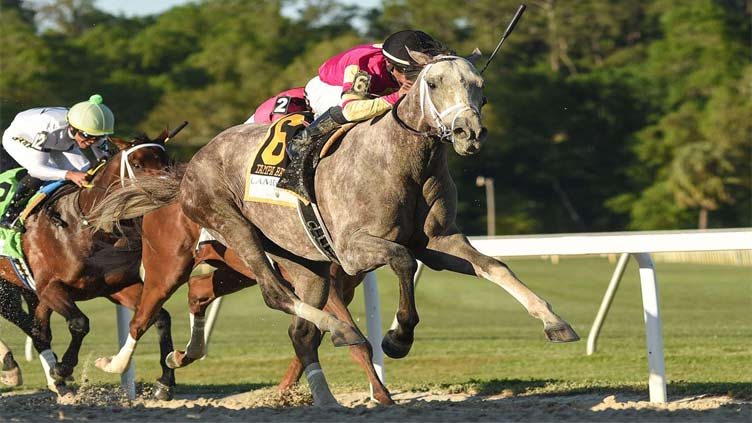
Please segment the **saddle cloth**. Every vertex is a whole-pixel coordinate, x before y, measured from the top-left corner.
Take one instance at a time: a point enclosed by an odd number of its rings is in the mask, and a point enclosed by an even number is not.
[[[287,190],[279,189],[276,186],[290,161],[286,146],[296,134],[305,129],[312,119],[312,115],[308,113],[292,113],[281,118],[271,125],[265,137],[250,160],[247,173],[244,200],[269,203],[292,207],[296,207],[298,199],[295,194]]]
[[[22,232],[14,229],[0,228],[0,256],[7,257],[16,273],[29,290],[35,291],[36,287],[33,277],[24,255],[22,245]],[[4,214],[12,199],[18,184],[18,176],[25,173],[23,167],[9,170],[0,174],[0,215]],[[59,188],[64,185],[66,181],[54,181],[43,186],[30,200],[21,214],[21,223],[36,210]]]

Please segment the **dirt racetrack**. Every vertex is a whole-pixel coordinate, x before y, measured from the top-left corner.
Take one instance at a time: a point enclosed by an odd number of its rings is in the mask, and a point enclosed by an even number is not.
[[[395,392],[394,397],[398,405],[391,407],[381,407],[367,400],[368,392],[356,392],[336,395],[343,407],[322,409],[309,406],[310,397],[304,388],[282,397],[271,387],[244,393],[218,396],[179,394],[175,400],[167,402],[138,398],[130,403],[115,389],[108,387],[85,386],[66,404],[58,404],[51,393],[36,391],[20,391],[5,393],[0,396],[0,422],[29,421],[158,421],[163,422],[182,421],[267,421],[272,422],[295,421],[420,421],[443,422],[478,421],[572,422],[586,421],[693,422],[752,421],[752,402],[737,400],[724,396],[699,396],[671,399],[667,405],[654,405],[633,394],[587,394],[562,396],[505,394],[481,397],[462,393],[434,392]]]

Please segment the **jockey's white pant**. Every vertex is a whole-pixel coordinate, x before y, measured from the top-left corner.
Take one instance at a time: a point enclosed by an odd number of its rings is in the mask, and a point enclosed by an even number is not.
[[[342,86],[338,86],[330,85],[320,80],[319,76],[316,76],[309,81],[305,87],[305,91],[306,97],[313,111],[316,118],[330,108],[342,104]]]

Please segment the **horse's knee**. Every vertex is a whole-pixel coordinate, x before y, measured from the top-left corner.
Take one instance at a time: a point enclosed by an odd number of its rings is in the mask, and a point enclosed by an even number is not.
[[[84,336],[88,334],[90,329],[89,323],[89,319],[85,316],[82,316],[73,318],[68,321],[68,327],[71,333],[78,334],[80,336]]]

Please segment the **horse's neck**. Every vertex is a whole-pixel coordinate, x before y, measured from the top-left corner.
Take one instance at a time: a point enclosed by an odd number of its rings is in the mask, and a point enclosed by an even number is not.
[[[434,138],[416,134],[401,126],[395,119],[391,112],[385,117],[390,136],[387,137],[387,142],[393,142],[403,153],[403,158],[407,161],[406,165],[419,179],[425,179],[435,172],[445,166],[446,162],[447,150],[446,144]],[[419,132],[429,132],[431,128],[421,111],[417,89],[415,89],[399,104],[397,112],[400,119],[411,128]]]
[[[115,154],[102,169],[97,172],[91,182],[93,187],[89,189],[81,189],[78,200],[79,208],[83,213],[87,213],[99,201],[103,198],[110,186],[118,180],[120,167],[120,156]]]

